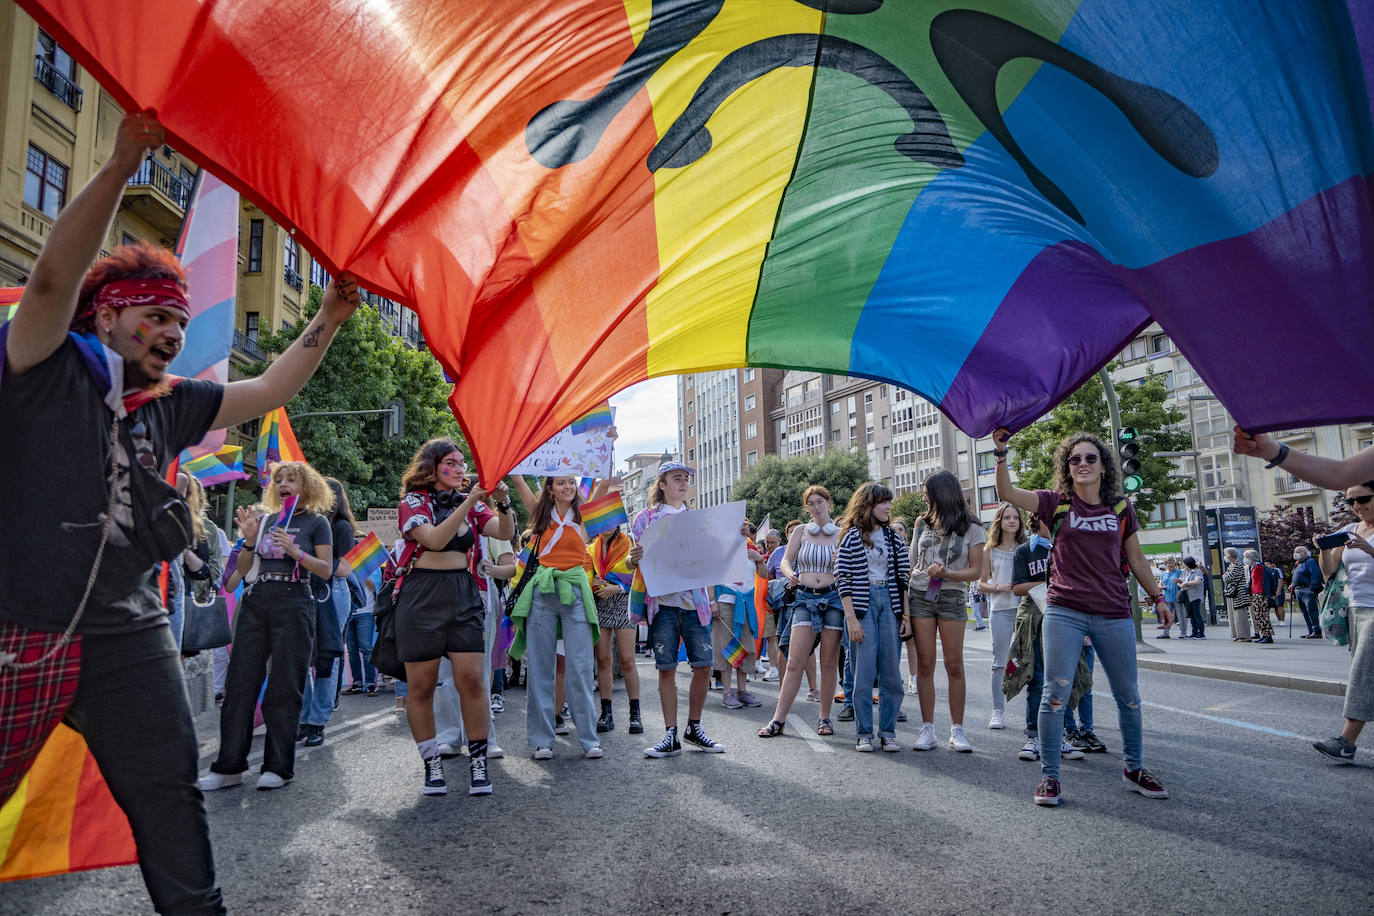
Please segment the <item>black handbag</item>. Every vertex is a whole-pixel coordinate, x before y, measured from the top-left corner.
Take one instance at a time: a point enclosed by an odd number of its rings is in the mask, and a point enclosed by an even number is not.
[[[229,645],[232,637],[228,615],[227,600],[223,594],[217,594],[211,603],[203,605],[195,601],[188,594],[184,609],[184,617],[181,650],[183,654],[218,648]]]
[[[405,664],[400,660],[396,637],[396,622],[395,589],[401,575],[383,582],[376,595],[374,610],[376,637],[370,659],[372,665],[380,672],[402,682],[406,681]]]
[[[534,548],[538,546],[537,542],[530,548],[530,559],[517,583],[505,598],[504,611],[505,616],[512,616],[521,594],[533,577],[540,564],[538,555]]]

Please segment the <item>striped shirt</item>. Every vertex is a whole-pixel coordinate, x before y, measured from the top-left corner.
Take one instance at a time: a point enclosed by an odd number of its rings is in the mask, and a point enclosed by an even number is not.
[[[861,532],[856,528],[849,528],[842,537],[835,558],[835,579],[840,595],[850,597],[856,616],[862,617],[866,613],[869,601],[868,547],[863,542]],[[905,541],[888,528],[878,528],[871,534],[876,544],[883,544],[890,556],[895,555],[896,562],[887,564],[886,582],[894,613],[901,615],[904,586],[910,571],[910,563]]]

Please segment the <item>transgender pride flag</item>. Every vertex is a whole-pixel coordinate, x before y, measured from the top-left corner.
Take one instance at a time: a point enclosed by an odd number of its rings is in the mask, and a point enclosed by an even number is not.
[[[185,377],[208,378],[225,384],[235,321],[239,194],[203,168],[198,174],[175,250],[187,274],[191,313],[184,346],[170,368],[171,372]],[[213,430],[192,452],[197,456],[216,452],[225,442],[225,430]]]

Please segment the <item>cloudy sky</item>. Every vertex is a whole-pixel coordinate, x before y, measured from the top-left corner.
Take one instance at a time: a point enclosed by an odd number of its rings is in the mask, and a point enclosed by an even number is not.
[[[677,376],[665,376],[644,381],[625,390],[610,399],[616,410],[616,423],[618,435],[615,446],[616,465],[622,466],[625,457],[638,452],[676,452],[678,439],[676,394]]]

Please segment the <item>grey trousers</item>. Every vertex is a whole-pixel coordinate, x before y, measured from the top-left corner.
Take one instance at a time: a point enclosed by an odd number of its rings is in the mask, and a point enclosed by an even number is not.
[[[1352,607],[1350,609],[1351,624],[1350,629],[1350,641],[1352,656],[1344,707],[1344,716],[1348,719],[1367,722],[1374,719],[1374,608]]]

